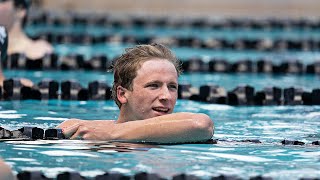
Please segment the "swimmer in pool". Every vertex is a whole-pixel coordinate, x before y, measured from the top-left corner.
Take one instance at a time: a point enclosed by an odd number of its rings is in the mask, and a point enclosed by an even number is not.
[[[0,180],[12,180],[16,179],[12,173],[10,167],[4,163],[1,159],[0,157]]]
[[[24,25],[25,26],[27,18],[28,9],[30,5],[30,0],[0,0],[0,25],[5,26],[9,33],[8,54],[10,55],[15,53],[19,53],[24,54],[30,59],[38,59],[43,57],[47,54],[51,54],[53,51],[53,47],[47,42],[43,40],[33,40],[28,37],[23,30]]]
[[[3,86],[3,82],[5,79],[5,77],[2,71],[1,62],[5,59],[7,55],[8,37],[6,30],[3,26],[0,25],[0,86]],[[26,86],[30,87],[33,86],[33,82],[28,79],[22,78],[20,78],[20,82],[25,86]]]
[[[214,130],[213,122],[209,116],[205,114],[185,112],[173,113],[178,94],[178,77],[181,72],[180,63],[168,48],[160,44],[153,44],[149,45],[139,45],[135,47],[126,49],[126,52],[117,59],[113,65],[114,79],[112,94],[114,100],[120,109],[120,113],[117,120],[100,120],[90,121],[74,119],[68,120],[59,125],[58,128],[62,128],[64,134],[67,138],[74,139],[109,140],[121,140],[129,142],[175,143],[199,142],[208,140],[212,138]]]

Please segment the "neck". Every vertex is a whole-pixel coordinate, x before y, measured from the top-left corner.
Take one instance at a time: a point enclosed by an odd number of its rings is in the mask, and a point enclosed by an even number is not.
[[[8,39],[12,42],[16,41],[20,41],[23,37],[23,39],[27,38],[26,34],[24,32],[20,24],[19,23],[15,23],[12,27],[9,32],[9,35],[10,39]]]
[[[121,105],[119,116],[117,120],[117,123],[124,123],[126,122],[138,120],[137,117],[134,117],[131,112],[130,110],[129,110],[125,107],[123,107],[127,105],[126,104],[122,104],[122,107]]]
[[[126,116],[126,114],[123,109],[123,107],[121,107],[120,110],[119,116],[117,120],[117,123],[121,123],[128,122],[129,121]]]
[[[10,52],[15,50],[16,49],[21,49],[18,47],[23,47],[28,43],[31,41],[24,32],[20,24],[19,23],[15,23],[12,27],[9,32],[9,37],[8,50],[9,54]]]

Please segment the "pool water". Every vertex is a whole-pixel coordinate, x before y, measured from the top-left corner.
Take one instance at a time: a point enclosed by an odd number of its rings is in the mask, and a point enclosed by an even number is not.
[[[63,140],[11,141],[0,143],[1,156],[12,166],[14,171],[19,172],[25,170],[42,170],[47,177],[54,177],[61,172],[70,171],[76,171],[87,177],[94,177],[108,171],[112,171],[130,175],[140,172],[156,173],[165,178],[170,178],[175,175],[182,173],[192,174],[204,178],[221,175],[233,175],[246,179],[253,176],[261,175],[278,179],[296,179],[304,177],[320,177],[319,146],[311,143],[320,139],[319,123],[320,113],[320,106],[278,106],[256,107],[236,107],[201,103],[187,100],[178,100],[175,112],[185,111],[206,113],[214,120],[216,128],[214,138],[218,140],[217,144],[152,145],[82,141]],[[119,111],[116,105],[111,101],[33,101],[24,101],[0,102],[0,124],[5,128],[13,130],[25,126],[34,126],[46,129],[54,127],[67,118],[93,119],[116,119]],[[304,142],[306,145],[282,145],[282,140],[292,140]],[[262,143],[255,143],[256,139]]]
[[[11,165],[14,172],[41,170],[48,177],[55,178],[59,173],[67,171],[76,171],[87,177],[94,177],[107,171],[118,172],[131,176],[139,172],[146,172],[155,173],[169,179],[175,175],[183,173],[192,174],[204,179],[208,179],[213,176],[230,175],[245,179],[259,175],[276,179],[320,178],[320,146],[311,143],[320,140],[320,106],[234,106],[210,104],[188,100],[178,100],[175,112],[181,112],[185,111],[207,114],[213,119],[215,126],[214,140],[218,141],[214,144],[150,145],[112,142],[69,140],[6,141],[0,143],[0,155],[7,163]],[[54,100],[44,101],[27,100],[23,101],[0,101],[0,126],[10,130],[15,130],[22,127],[31,126],[47,129],[55,127],[65,120],[72,118],[91,120],[103,119],[108,120],[117,118],[119,111],[115,103],[111,100],[103,101],[72,101]],[[74,27],[28,26],[27,31],[32,35],[48,31],[79,33],[89,32],[93,34],[114,34],[142,36],[146,35],[171,36],[169,37],[195,35],[200,38],[214,37],[232,40],[240,38],[260,38],[265,37],[273,39],[282,38],[302,39],[309,38],[319,40],[320,34],[318,30],[294,29],[290,31],[274,30],[265,31],[238,29],[223,29],[219,30],[190,28],[122,29],[95,27]],[[304,75],[284,74],[280,75],[245,73],[185,73],[179,78],[179,83],[188,83],[196,87],[207,84],[216,84],[229,91],[240,85],[250,85],[257,91],[266,87],[275,86],[282,88],[294,87],[303,88],[306,92],[319,87],[319,75]],[[244,51],[228,49],[216,50],[182,47],[174,47],[173,50],[179,58],[201,57],[205,60],[212,58],[224,58],[229,62],[235,62],[242,59],[248,58],[254,61],[265,56],[276,64],[286,60],[294,60],[299,59],[304,65],[316,62],[320,59],[320,51],[286,51],[282,52],[245,50]],[[86,87],[88,83],[97,80],[105,82],[111,86],[113,79],[111,72],[93,71],[45,71],[3,70],[7,78],[24,77],[30,79],[35,83],[47,78],[61,82],[67,80],[76,80]],[[113,58],[122,53],[126,47],[132,46],[132,44],[116,43],[85,45],[73,44],[54,44],[57,55],[82,54],[88,59],[95,55],[103,54]],[[305,145],[283,145],[282,140],[299,141]]]

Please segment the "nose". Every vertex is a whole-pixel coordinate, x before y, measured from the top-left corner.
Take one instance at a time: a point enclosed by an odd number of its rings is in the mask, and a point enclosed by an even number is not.
[[[169,90],[168,87],[164,86],[165,87],[161,88],[161,93],[160,91],[159,99],[162,100],[166,101],[166,100],[170,99],[171,95]]]

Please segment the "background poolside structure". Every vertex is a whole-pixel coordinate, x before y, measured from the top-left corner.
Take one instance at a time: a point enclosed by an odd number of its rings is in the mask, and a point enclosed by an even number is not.
[[[189,16],[196,16],[209,17],[213,16],[236,17],[289,17],[293,18],[306,17],[319,17],[320,13],[320,0],[241,0],[177,0],[134,0],[136,1],[128,0],[93,0],[89,1],[85,0],[79,0],[75,1],[69,0],[44,0],[40,1],[45,9],[68,11],[71,10],[91,12],[112,13],[144,14],[153,15],[166,15]]]

